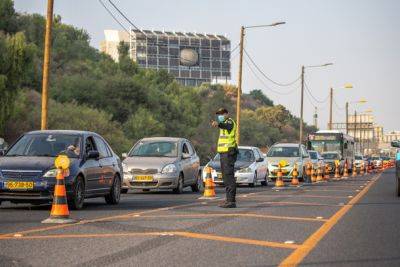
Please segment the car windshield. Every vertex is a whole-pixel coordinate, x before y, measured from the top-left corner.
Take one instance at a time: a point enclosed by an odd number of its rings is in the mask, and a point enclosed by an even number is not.
[[[177,157],[178,155],[177,142],[161,141],[155,141],[157,142],[151,141],[142,141],[138,143],[137,143],[131,151],[129,155],[131,157],[135,157],[133,156],[140,157]]]
[[[299,148],[297,147],[283,147],[275,146],[277,147],[272,147],[269,151],[267,155],[267,157],[299,157]]]
[[[380,160],[380,158],[378,157],[373,157],[370,159],[375,160]]]
[[[250,149],[243,149],[239,148],[239,152],[237,157],[237,161],[252,162],[256,161],[255,160],[254,154],[252,150]],[[219,153],[214,157],[214,161],[219,161],[220,159],[220,155]]]
[[[77,153],[68,153],[68,156],[75,158],[79,157],[81,144],[81,137],[77,135],[59,134],[27,134],[17,141],[8,151],[5,156],[22,156],[45,157],[55,157],[61,153],[61,152],[65,152],[73,147],[73,150]]]
[[[324,153],[323,152],[322,157],[327,160],[338,159],[340,158],[338,154],[336,153]]]
[[[310,158],[314,160],[318,159],[317,153],[315,152],[309,151]]]
[[[355,156],[355,159],[358,160],[362,160],[363,159],[362,156]]]

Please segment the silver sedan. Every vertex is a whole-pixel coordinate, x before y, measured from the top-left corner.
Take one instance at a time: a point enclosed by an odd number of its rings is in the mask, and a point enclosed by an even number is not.
[[[182,193],[185,187],[190,186],[193,192],[198,192],[203,185],[200,173],[200,160],[192,144],[187,139],[181,138],[158,137],[152,138],[145,138],[138,141],[128,153],[123,153],[124,160],[122,164],[124,172],[124,180],[122,192],[125,193],[130,189],[141,189],[148,192],[151,189],[171,189],[176,193]]]

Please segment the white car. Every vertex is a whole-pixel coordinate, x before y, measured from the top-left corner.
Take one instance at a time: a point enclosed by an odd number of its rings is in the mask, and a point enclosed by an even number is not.
[[[259,183],[266,186],[267,184],[267,163],[261,151],[257,147],[243,146],[239,146],[239,152],[237,160],[235,164],[235,176],[237,184],[245,184],[253,187]],[[212,178],[215,184],[223,184],[220,161],[219,153],[213,159],[208,162],[203,170],[203,180],[205,183],[206,175],[206,167],[212,167]]]

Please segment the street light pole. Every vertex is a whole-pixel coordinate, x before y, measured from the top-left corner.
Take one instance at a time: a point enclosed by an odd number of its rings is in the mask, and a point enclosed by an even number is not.
[[[330,91],[330,107],[329,122],[328,129],[331,130],[332,130],[332,125],[333,121],[331,120],[333,120],[332,116],[334,115],[332,115],[333,109],[333,89],[331,86]]]
[[[357,113],[355,109],[354,114],[354,135],[356,147],[356,152],[357,150]]]
[[[43,67],[42,90],[42,96],[41,119],[41,129],[43,130],[47,129],[48,125],[47,121],[48,115],[48,95],[49,73],[50,60],[51,40],[52,23],[53,17],[53,8],[54,0],[48,0],[47,7],[47,15],[46,22],[44,56]]]
[[[300,119],[299,136],[299,144],[302,144],[303,136],[303,111],[304,93],[304,76],[305,68],[303,65],[301,68],[301,94],[300,115]]]
[[[239,66],[238,81],[237,96],[236,111],[237,109],[236,120],[237,126],[236,139],[238,145],[240,141],[240,118],[241,104],[242,84],[242,75],[243,59],[244,39],[245,31],[245,27],[243,26],[241,27],[240,36],[240,52]]]
[[[242,77],[243,59],[244,45],[244,41],[245,29],[252,28],[271,27],[281,25],[287,23],[285,22],[277,22],[267,25],[242,26],[241,25],[240,37],[240,41],[239,45],[240,45],[239,51],[240,55],[239,60],[238,83],[237,93],[236,110],[236,122],[237,126],[236,133],[236,141],[238,145],[240,141],[240,117],[241,105],[242,83]]]

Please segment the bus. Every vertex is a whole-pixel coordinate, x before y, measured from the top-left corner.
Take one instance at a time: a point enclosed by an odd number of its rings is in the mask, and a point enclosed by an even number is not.
[[[343,133],[339,131],[331,130],[321,130],[309,135],[308,134],[307,147],[310,150],[315,150],[320,153],[327,152],[339,152],[343,160],[352,165],[348,165],[351,169],[355,156],[355,141],[353,137]]]

